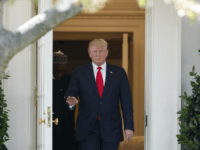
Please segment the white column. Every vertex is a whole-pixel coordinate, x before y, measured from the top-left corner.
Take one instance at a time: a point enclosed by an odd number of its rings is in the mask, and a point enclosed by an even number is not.
[[[179,97],[181,94],[181,43],[181,28],[180,19],[177,15],[172,4],[168,5],[164,3],[164,0],[153,0],[153,7],[146,7],[146,18],[145,49],[145,103],[146,113],[148,116],[148,124],[145,130],[146,131],[145,144],[145,150],[180,150],[180,146],[177,141],[176,135],[179,131],[178,122],[177,117],[178,119],[177,111],[179,111],[181,106],[181,101]]]
[[[34,92],[36,84],[36,58],[35,43],[28,46],[14,56],[10,61],[5,71],[7,74],[8,70],[11,77],[4,81],[4,90],[5,98],[7,101],[8,107],[6,107],[10,110],[9,114],[9,118],[8,125],[9,125],[8,132],[10,139],[5,144],[9,150],[35,150],[36,136],[35,128],[36,122],[35,118],[36,110],[35,101],[34,96],[35,98]],[[14,31],[20,26],[27,22],[27,21],[33,17],[33,4],[31,0],[18,0],[11,4],[5,1],[4,6],[4,27],[9,30]]]

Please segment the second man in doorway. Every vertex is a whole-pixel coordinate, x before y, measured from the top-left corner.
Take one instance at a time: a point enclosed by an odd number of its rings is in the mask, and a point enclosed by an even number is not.
[[[57,117],[58,119],[58,124],[57,126],[54,122],[53,127],[53,150],[76,150],[75,148],[74,127],[74,118],[75,110],[71,111],[70,112],[66,105],[63,101],[64,99],[64,95],[68,88],[69,83],[71,79],[71,75],[66,74],[67,64],[67,55],[65,55],[60,51],[57,52],[54,52],[53,57],[53,77],[54,75],[53,83],[53,113],[54,111],[53,118],[54,121]]]

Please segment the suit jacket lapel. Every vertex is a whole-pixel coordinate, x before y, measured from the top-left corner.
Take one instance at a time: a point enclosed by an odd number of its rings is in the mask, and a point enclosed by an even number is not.
[[[106,62],[107,63],[106,74],[105,86],[104,87],[102,98],[104,98],[104,97],[109,89],[110,86],[112,82],[113,77],[113,73],[112,66]]]
[[[88,79],[92,87],[92,88],[98,97],[100,98],[97,87],[95,79],[94,74],[92,63],[91,63],[87,65],[86,72]]]
[[[86,72],[88,79],[92,87],[92,88],[98,97],[100,98],[97,87],[95,79],[94,74],[92,63],[91,63],[87,65]],[[106,79],[104,88],[102,98],[104,97],[109,89],[110,86],[112,82],[113,77],[113,73],[112,66],[106,62],[107,63],[106,66],[107,64],[106,71]]]

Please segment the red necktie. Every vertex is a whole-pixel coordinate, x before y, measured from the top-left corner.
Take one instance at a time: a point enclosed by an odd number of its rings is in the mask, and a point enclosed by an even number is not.
[[[99,94],[100,98],[102,97],[103,89],[104,88],[103,83],[103,78],[100,70],[103,68],[99,67],[97,68],[98,70],[96,78],[96,82]],[[100,121],[100,116],[98,118]]]

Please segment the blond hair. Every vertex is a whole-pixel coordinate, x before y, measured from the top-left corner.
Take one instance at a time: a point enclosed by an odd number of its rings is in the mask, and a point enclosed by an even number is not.
[[[105,49],[108,50],[107,47],[108,43],[103,39],[96,39],[92,40],[89,44],[88,49],[88,52],[92,46],[98,43],[101,43],[101,46],[105,46]]]

